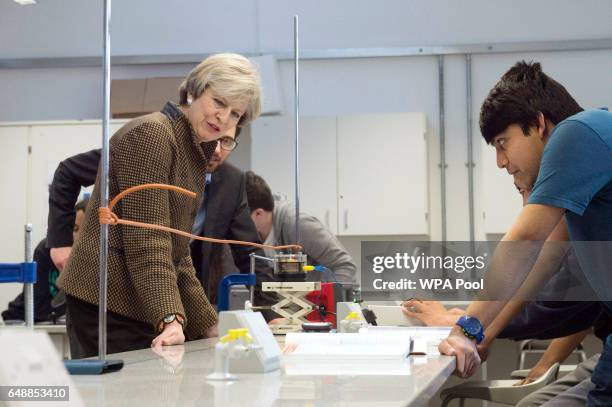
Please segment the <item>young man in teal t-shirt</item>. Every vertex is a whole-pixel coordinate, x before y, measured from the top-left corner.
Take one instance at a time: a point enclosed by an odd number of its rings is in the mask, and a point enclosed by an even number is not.
[[[478,349],[475,339],[501,310],[507,301],[518,289],[529,274],[543,273],[556,268],[565,252],[561,244],[543,245],[544,241],[570,240],[585,276],[608,312],[612,313],[612,114],[602,110],[584,111],[562,85],[543,73],[539,63],[519,62],[504,75],[491,91],[482,105],[480,123],[483,138],[496,148],[498,166],[507,170],[519,188],[532,191],[528,202],[494,254],[487,276],[486,286],[492,288],[496,302],[473,302],[440,347],[440,353],[457,356],[457,372],[464,377],[471,376],[480,363],[480,354],[486,354],[486,349]],[[612,405],[612,335],[610,335],[591,379],[588,405]]]

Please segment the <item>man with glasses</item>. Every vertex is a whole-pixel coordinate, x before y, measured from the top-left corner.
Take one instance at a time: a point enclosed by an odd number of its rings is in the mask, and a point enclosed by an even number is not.
[[[225,162],[231,153],[238,145],[239,127],[234,127],[218,140],[216,149],[206,168],[207,175],[203,201],[194,222],[192,233],[200,236],[216,238],[260,242],[259,236],[250,216],[245,190],[245,174],[234,166]],[[58,270],[62,270],[69,256],[72,243],[72,226],[74,218],[74,206],[82,186],[86,187],[94,184],[98,169],[101,151],[97,149],[68,158],[61,162],[56,170],[50,190],[47,246],[51,249],[51,257]],[[195,240],[190,244],[192,260],[197,274],[211,303],[216,303],[217,286],[223,275],[223,258],[224,246]],[[248,246],[232,246],[231,250],[234,263],[241,273],[248,273],[250,266],[250,254],[259,250]],[[270,280],[272,272],[264,262],[258,262],[256,273],[260,282]]]

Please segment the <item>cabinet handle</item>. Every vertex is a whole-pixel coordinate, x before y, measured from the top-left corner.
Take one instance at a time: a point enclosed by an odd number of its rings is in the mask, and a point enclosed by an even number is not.
[[[344,213],[344,228],[345,230],[348,229],[349,225],[348,224],[348,210],[345,210]]]
[[[330,209],[326,210],[325,217],[325,222],[326,226],[329,230],[330,227],[329,220],[330,211],[328,210]]]

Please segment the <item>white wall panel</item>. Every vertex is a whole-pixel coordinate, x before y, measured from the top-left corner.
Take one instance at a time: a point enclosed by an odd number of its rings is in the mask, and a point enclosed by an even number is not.
[[[28,146],[29,128],[25,126],[6,127],[0,125],[0,163],[2,169],[0,173],[0,189],[2,193],[0,201],[0,212],[2,216],[0,235],[0,262],[5,263],[23,262],[25,258],[24,233],[24,226],[27,221],[27,211],[28,207],[27,190],[29,177],[28,166]],[[0,284],[0,311],[6,309],[8,302],[14,298],[21,290],[22,285],[15,283]]]
[[[510,2],[479,0],[462,1],[444,0],[381,0],[374,2],[367,0],[312,0],[308,1],[260,0],[261,34],[262,50],[289,49],[292,45],[292,16],[299,13],[303,48],[335,48],[398,47],[414,45],[440,45],[494,42],[507,42],[599,38],[609,37],[612,33],[609,22],[612,18],[612,4],[603,0],[577,2],[570,0],[541,0],[536,2],[525,0]]]

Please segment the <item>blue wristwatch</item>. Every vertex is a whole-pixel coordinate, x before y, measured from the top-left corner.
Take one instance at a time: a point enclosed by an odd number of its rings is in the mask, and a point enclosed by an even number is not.
[[[484,340],[484,330],[482,325],[478,319],[474,317],[465,316],[461,316],[455,324],[462,328],[462,331],[467,338],[474,339],[478,345]]]

